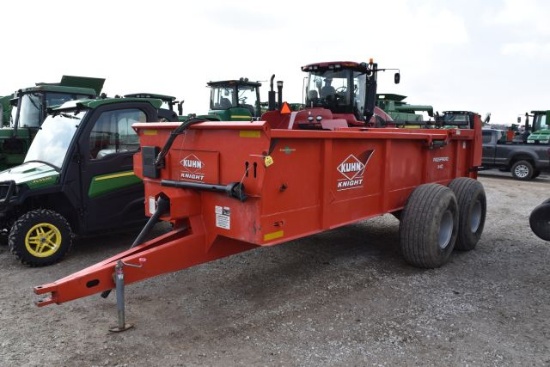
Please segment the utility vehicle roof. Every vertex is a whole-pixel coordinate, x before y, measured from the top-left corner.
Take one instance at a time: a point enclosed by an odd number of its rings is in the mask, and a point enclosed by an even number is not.
[[[79,108],[85,108],[92,109],[104,105],[117,103],[140,102],[147,102],[151,104],[156,109],[160,108],[162,104],[162,100],[158,99],[150,98],[105,98],[101,99],[85,99],[68,101],[60,106],[55,107],[50,110],[56,111]]]
[[[141,99],[145,98],[149,98],[160,99],[166,101],[170,101],[172,102],[176,100],[176,98],[177,97],[168,95],[153,93],[130,93],[132,94],[127,94],[123,96],[126,98],[141,98]]]

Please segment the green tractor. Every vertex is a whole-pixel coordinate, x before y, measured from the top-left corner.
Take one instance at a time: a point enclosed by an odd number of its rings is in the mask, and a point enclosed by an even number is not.
[[[527,113],[525,115],[525,129],[523,133],[522,138],[523,142],[534,144],[550,144],[550,110],[536,110],[531,112],[531,114]],[[521,123],[521,117],[518,117],[518,124]],[[530,116],[533,119],[531,124],[529,120]]]
[[[50,109],[49,114],[38,131],[22,164],[0,172],[0,232],[2,241],[7,243],[11,252],[24,264],[31,266],[46,266],[60,261],[72,247],[73,238],[143,227],[147,219],[144,210],[144,186],[133,170],[133,155],[139,148],[138,136],[132,126],[135,122],[159,121],[174,115],[172,111],[161,109],[162,101],[157,99],[135,98],[100,98],[71,101]]]
[[[95,98],[100,92],[106,79],[74,76],[63,76],[59,83],[38,83],[34,86],[17,90],[13,95],[2,97],[2,127],[0,131],[0,171],[22,163],[34,137],[47,115],[47,108],[60,105],[66,101],[85,98]]]
[[[260,100],[260,89],[261,83],[250,81],[246,78],[241,78],[237,80],[213,81],[207,83],[207,86],[211,89],[210,94],[210,102],[209,115],[218,116],[221,121],[249,121],[252,119],[259,119],[261,115]]]
[[[407,96],[396,94],[377,94],[376,103],[377,107],[381,108],[385,112],[391,116],[393,120],[399,123],[403,123],[406,128],[409,125],[416,125],[424,121],[424,116],[416,112],[426,112],[430,118],[435,116],[434,115],[433,107],[429,105],[411,105],[404,101]]]
[[[260,82],[250,81],[246,78],[218,81],[211,81],[206,84],[210,89],[210,107],[207,115],[200,115],[192,114],[186,117],[202,118],[208,120],[231,121],[242,121],[259,120],[264,112],[268,110],[269,102],[261,102],[260,97],[260,88],[262,84]],[[275,99],[277,94],[281,95],[283,81],[277,81],[277,93],[273,87],[273,82],[275,75],[271,76],[271,89],[269,92],[269,100],[277,107],[281,105],[282,101],[276,102]],[[288,106],[293,111],[299,110],[304,108],[304,103],[289,103]]]

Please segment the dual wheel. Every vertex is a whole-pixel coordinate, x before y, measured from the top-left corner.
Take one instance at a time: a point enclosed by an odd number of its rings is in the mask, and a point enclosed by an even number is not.
[[[448,187],[438,184],[425,184],[418,187],[412,192],[400,216],[400,245],[405,260],[412,265],[423,268],[437,268],[446,263],[454,249],[463,250],[472,250],[478,242],[484,227],[486,212],[486,196],[482,185],[476,180],[462,177],[453,180]]]
[[[10,250],[22,263],[33,267],[50,265],[59,262],[69,251],[72,246],[72,240],[73,236],[71,228],[66,219],[61,215],[53,210],[37,209],[26,213],[16,220],[11,229],[8,238],[8,245]]]

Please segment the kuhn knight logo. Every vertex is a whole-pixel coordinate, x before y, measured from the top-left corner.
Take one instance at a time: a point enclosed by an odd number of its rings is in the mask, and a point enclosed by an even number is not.
[[[197,157],[193,154],[191,154],[182,159],[179,163],[182,165],[183,169],[181,173],[181,178],[184,179],[198,181],[203,181],[205,175],[203,172],[205,166],[203,162]]]
[[[351,154],[343,161],[338,165],[337,170],[344,177],[337,180],[337,191],[347,190],[348,189],[359,188],[363,186],[363,176],[367,164],[374,151],[370,150],[357,157],[355,155]]]

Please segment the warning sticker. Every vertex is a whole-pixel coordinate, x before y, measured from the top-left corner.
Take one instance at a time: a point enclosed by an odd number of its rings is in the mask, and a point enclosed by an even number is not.
[[[229,230],[230,228],[230,207],[215,206],[216,223],[216,227]]]

